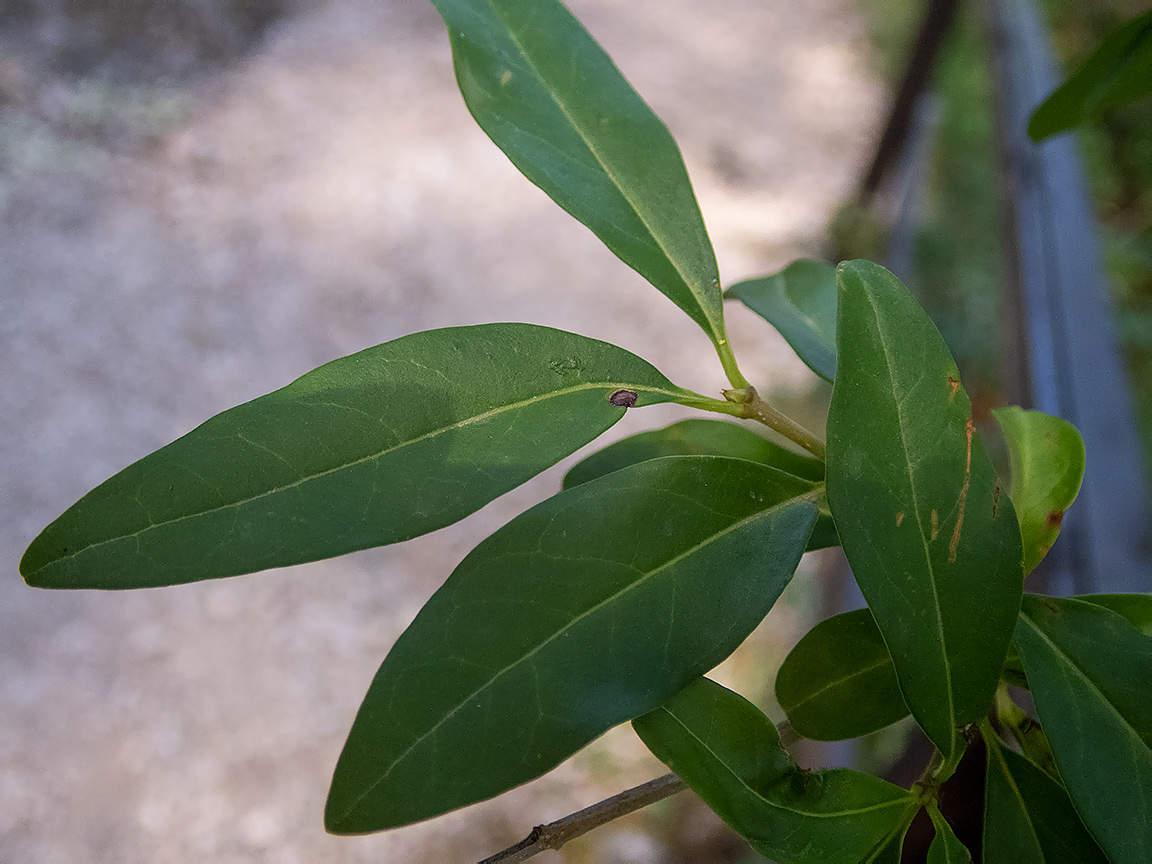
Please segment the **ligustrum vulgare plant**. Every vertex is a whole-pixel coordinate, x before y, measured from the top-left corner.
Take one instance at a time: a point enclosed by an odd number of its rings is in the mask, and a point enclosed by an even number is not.
[[[1011,485],[1002,484],[984,451],[956,365],[937,330],[900,281],[876,264],[797,262],[777,274],[721,289],[715,258],[677,146],[667,130],[558,0],[435,0],[449,31],[459,86],[477,122],[522,172],[691,317],[710,338],[731,386],[720,400],[683,389],[624,348],[539,325],[502,323],[418,332],[323,365],[280,390],[226,411],[99,485],[45,529],[24,554],[20,569],[29,585],[58,588],[141,588],[232,576],[407,540],[457,521],[588,443],[630,411],[665,402],[762,423],[807,455],[723,419],[692,419],[622,440],[572,467],[559,493],[514,518],[468,554],[393,646],[369,688],[336,766],[325,812],[325,827],[338,835],[372,832],[425,820],[537,778],[618,723],[627,722],[675,775],[624,794],[615,813],[689,786],[758,851],[776,860],[817,864],[896,861],[912,817],[925,808],[936,830],[930,861],[970,860],[937,805],[938,791],[977,736],[987,748],[983,860],[1021,862],[1152,862],[1152,597],[1137,595],[1060,599],[1023,593],[1025,577],[1051,546],[1080,485],[1085,457],[1079,433],[1063,420],[1013,407],[995,412],[1010,454]],[[782,747],[778,729],[755,705],[704,676],[734,650],[772,609],[806,550],[840,544],[868,606],[821,622],[801,640],[778,671],[777,696],[794,734],[824,741],[858,737],[911,715],[936,751],[910,790],[853,769],[802,771]],[[825,443],[769,404],[742,374],[725,330],[723,299],[742,301],[776,327],[814,372],[834,383]],[[545,828],[494,860],[519,860],[586,827],[569,822],[551,835]],[[1014,703],[1007,685],[1030,691],[1035,718]]]

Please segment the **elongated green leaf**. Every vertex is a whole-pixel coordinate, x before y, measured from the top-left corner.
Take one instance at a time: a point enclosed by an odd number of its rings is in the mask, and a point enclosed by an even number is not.
[[[1095,839],[1113,861],[1152,861],[1152,702],[1152,641],[1117,613],[1097,605],[1074,600],[1025,595],[1015,636],[1038,713],[1072,802]]]
[[[641,433],[621,440],[593,454],[572,468],[564,478],[563,485],[566,489],[640,461],[672,455],[718,455],[751,460],[811,481],[814,489],[823,479],[824,467],[822,462],[786,449],[734,423],[693,417],[660,430]],[[808,543],[808,551],[839,545],[839,539],[825,500],[820,497],[820,515]]]
[[[927,809],[936,833],[928,851],[927,864],[971,864],[972,858],[971,854],[961,841],[957,838],[951,827],[941,813],[936,805],[932,802]]]
[[[718,345],[726,341],[716,261],[678,147],[668,131],[579,22],[556,0],[433,0],[448,28],[459,87],[476,121],[524,175],[591,230],[621,259],[638,271],[696,321]]]
[[[1152,10],[1129,21],[1113,32],[1087,60],[1036,109],[1029,122],[1028,131],[1031,138],[1038,141],[1072,128],[1122,103],[1152,93]]]
[[[844,769],[802,772],[781,747],[774,724],[743,697],[705,678],[691,684],[665,705],[633,721],[634,728],[651,751],[684,779],[717,814],[751,842],[755,850],[775,860],[800,864],[858,864],[900,827],[907,814],[918,806],[911,793],[873,776]]]
[[[457,521],[592,440],[625,414],[617,391],[635,394],[634,405],[672,401],[688,396],[646,362],[616,346],[557,330],[527,324],[494,324],[417,333],[326,364],[280,390],[217,415],[187,435],[130,466],[85,496],[34,539],[20,565],[28,584],[44,587],[128,588],[181,583],[315,560],[414,537]]]
[[[989,864],[1062,864],[1069,862],[1080,864],[1104,864],[1107,860],[1078,817],[1064,789],[1054,780],[1027,759],[1001,746],[998,740],[985,730],[987,754],[983,860]]]
[[[1152,594],[1094,594],[1092,595],[1081,595],[1073,598],[1105,607],[1121,615],[1146,636],[1152,636]]]
[[[1083,479],[1085,463],[1085,449],[1082,437],[1073,425],[1060,418],[1014,406],[993,410],[994,415],[1001,428],[1008,448],[1011,477],[1009,493],[1020,524],[1024,554],[1024,574],[1030,573],[1043,558],[1057,539],[1065,512],[1075,500]]]
[[[796,644],[779,669],[776,681],[776,697],[793,728],[802,736],[817,740],[845,740],[874,732],[908,715],[909,711],[902,698],[891,657],[870,612],[864,609],[834,616],[819,623]]]
[[[828,422],[827,495],[845,553],[892,656],[905,702],[927,735],[946,756],[954,754],[957,727],[977,721],[987,712],[1003,665],[1022,591],[1020,532],[1008,496],[1003,495],[972,424],[970,401],[960,384],[957,368],[936,328],[897,278],[877,265],[861,261],[842,264],[839,269],[838,368]]]
[[[719,455],[745,459],[773,467],[814,482],[824,481],[824,466],[820,461],[794,452],[770,441],[746,428],[731,422],[692,417],[661,429],[640,433],[618,441],[589,456],[570,469],[563,481],[563,488],[567,489],[640,461],[664,456],[683,455]]]
[[[774,275],[745,280],[732,286],[725,292],[725,296],[739,300],[774,326],[803,361],[817,374],[829,381],[834,380],[836,368],[836,320],[837,290],[835,268],[823,261],[799,260]]]
[[[901,864],[903,857],[903,847],[909,825],[904,825],[895,832],[891,837],[884,841],[864,858],[862,864]],[[905,818],[910,823],[915,814],[910,814]]]
[[[793,574],[817,514],[806,482],[744,460],[715,457],[671,457],[644,462],[563,492],[517,517],[470,553],[395,644],[370,687],[336,768],[326,812],[327,828],[340,834],[373,831],[417,821],[494,795],[544,773],[609,728],[655,708],[733,651],[765,616]]]

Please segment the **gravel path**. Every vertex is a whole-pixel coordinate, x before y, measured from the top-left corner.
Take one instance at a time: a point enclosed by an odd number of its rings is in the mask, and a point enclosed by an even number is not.
[[[319,363],[418,329],[507,319],[549,324],[618,343],[646,357],[683,385],[712,394],[724,384],[708,342],[692,323],[519,175],[473,124],[454,86],[445,33],[430,3],[334,0],[279,25],[259,53],[188,93],[132,95],[144,113],[126,133],[99,123],[119,95],[74,84],[34,85],[35,101],[79,129],[94,118],[113,144],[47,130],[9,104],[0,115],[0,477],[0,557],[7,565],[0,587],[0,861],[27,864],[167,862],[444,862],[477,860],[544,822],[661,771],[624,728],[536,784],[431,823],[368,838],[333,839],[322,832],[321,815],[330,772],[363,691],[388,648],[422,603],[476,540],[557,487],[561,466],[434,537],[289,570],[180,588],[114,594],[33,592],[17,577],[16,562],[31,537],[89,487],[217,412],[280,386]],[[801,3],[580,0],[571,4],[680,140],[727,282],[818,251],[823,226],[859,171],[877,124],[883,95],[864,67],[861,25],[847,0]],[[752,380],[802,394],[812,379],[758,320],[733,309],[730,327]],[[671,860],[637,820],[572,847],[563,861],[643,862]],[[614,436],[671,422],[672,409],[631,412]],[[758,634],[765,649],[779,651],[782,635]],[[137,139],[131,131],[151,122],[164,131]]]

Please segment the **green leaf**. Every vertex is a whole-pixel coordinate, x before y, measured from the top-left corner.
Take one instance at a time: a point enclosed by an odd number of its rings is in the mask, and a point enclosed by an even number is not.
[[[776,681],[776,698],[793,728],[803,737],[828,741],[849,739],[874,732],[907,716],[909,712],[902,698],[891,658],[870,612],[864,609],[833,616],[819,623],[796,644],[779,669]]]
[[[1124,102],[1152,93],[1152,10],[1129,21],[1113,32],[1083,64],[1038,107],[1029,121],[1028,132],[1033,140],[1038,141],[1074,127]]]
[[[993,469],[973,428],[970,401],[960,384],[957,368],[936,328],[899,280],[878,265],[858,260],[839,267],[838,367],[828,422],[827,493],[846,556],[892,656],[905,703],[933,743],[950,759],[957,751],[956,727],[976,722],[987,712],[1004,662],[1022,591],[1020,532],[1008,496],[1001,495]]]
[[[1011,478],[1009,493],[1020,524],[1024,553],[1024,574],[1029,573],[1039,564],[1058,537],[1064,514],[1076,498],[1083,479],[1085,463],[1085,447],[1082,437],[1072,424],[1060,418],[1014,406],[993,410],[993,414],[1003,433],[1009,454]]]
[[[1007,687],[1002,687],[997,691],[996,704],[996,713],[1002,730],[1011,734],[1023,755],[1053,778],[1058,778],[1059,774],[1050,745],[1041,725],[1024,711],[1011,699]],[[1016,659],[1019,664],[1018,654]]]
[[[948,823],[940,812],[936,804],[932,801],[927,808],[936,833],[928,851],[927,864],[971,864],[972,856],[966,847],[958,839]]]
[[[817,374],[829,381],[834,380],[836,368],[836,324],[837,290],[835,267],[824,262],[799,259],[774,275],[745,280],[730,287],[725,293],[725,297],[738,299],[776,328],[801,359]]]
[[[1121,615],[1146,636],[1152,636],[1152,594],[1094,594],[1090,595],[1082,595],[1072,598],[1105,607]]]
[[[1015,637],[1038,713],[1073,805],[1096,839],[1112,861],[1152,861],[1152,832],[1149,828],[1152,798],[1152,641],[1116,612],[1082,601],[1025,595]]]
[[[622,389],[636,394],[635,404],[644,405],[689,398],[648,363],[616,346],[561,331],[527,324],[493,324],[416,333],[323,365],[282,389],[217,415],[185,436],[128,467],[86,495],[40,534],[26,552],[19,568],[30,585],[61,588],[136,588],[222,577],[320,559],[415,537],[455,522],[573,452],[614,424],[626,412],[609,398]]]
[[[517,517],[473,550],[423,608],[384,661],[365,698],[336,768],[326,812],[327,829],[340,834],[373,831],[418,821],[497,794],[544,773],[612,726],[651,710],[728,656],[762,620],[794,573],[817,512],[807,483],[752,462],[718,457],[671,457],[647,461],[563,492]]]
[[[447,26],[460,90],[476,121],[518,169],[694,319],[718,346],[727,345],[716,261],[683,161],[672,135],[620,73],[613,62],[563,4],[554,0],[433,0]]]
[[[563,488],[567,489],[640,461],[672,455],[713,455],[747,459],[811,481],[813,489],[823,481],[824,465],[818,460],[794,453],[737,424],[703,418],[692,418],[673,424],[667,428],[637,434],[614,443],[590,456],[572,468],[564,478]],[[825,500],[820,499],[820,516],[809,540],[808,551],[839,545],[839,539]]]
[[[640,433],[618,441],[591,455],[575,465],[564,477],[563,488],[567,489],[625,467],[648,459],[677,455],[719,455],[745,459],[773,467],[816,483],[824,480],[824,466],[819,460],[796,453],[770,441],[750,430],[735,423],[704,418],[692,418],[675,423],[662,429]]]
[[[863,864],[901,864],[903,857],[903,847],[910,824],[916,813],[911,813],[906,816],[906,820],[909,824],[901,827],[890,837],[883,842],[863,859]]]
[[[649,749],[692,787],[705,803],[748,840],[759,853],[778,861],[819,864],[857,864],[899,828],[909,811],[918,806],[911,793],[870,775],[844,769],[801,771],[781,747],[774,724],[743,697],[705,678],[691,684],[665,705],[632,722],[635,729]]]
[[[1043,771],[1027,759],[1001,746],[995,735],[984,729],[987,754],[983,860],[987,864],[1063,864],[1070,861],[1079,864],[1104,864],[1107,860],[1078,817],[1064,789]]]

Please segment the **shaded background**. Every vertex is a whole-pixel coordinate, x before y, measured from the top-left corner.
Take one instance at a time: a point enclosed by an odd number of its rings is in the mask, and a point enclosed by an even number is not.
[[[522,837],[528,829],[663,772],[626,727],[617,730],[547,777],[499,799],[423,825],[359,840],[326,837],[320,821],[329,775],[359,701],[384,653],[420,606],[477,540],[558,487],[563,465],[452,528],[412,542],[297,568],[187,587],[112,594],[34,592],[15,575],[18,556],[40,529],[94,484],[221,410],[276,388],[325,361],[421,328],[507,320],[534,321],[613,341],[643,355],[684,386],[714,394],[725,382],[707,340],[691,322],[518,174],[473,123],[456,91],[444,29],[431,4],[391,0],[111,3],[96,16],[88,3],[27,1],[9,8],[0,37],[0,443],[0,557],[7,571],[0,583],[0,860],[16,862],[474,861]],[[866,64],[863,20],[847,0],[802,3],[578,0],[571,6],[672,129],[684,151],[727,283],[822,251],[824,227],[860,172],[882,113],[883,91]],[[743,860],[748,853],[682,797],[540,860],[626,862]],[[762,321],[735,307],[729,323],[747,375],[790,400],[806,397],[815,382]],[[810,613],[805,576],[778,613],[719,674],[755,699],[770,698],[761,660],[780,657]],[[631,412],[614,437],[676,420],[674,408]]]

